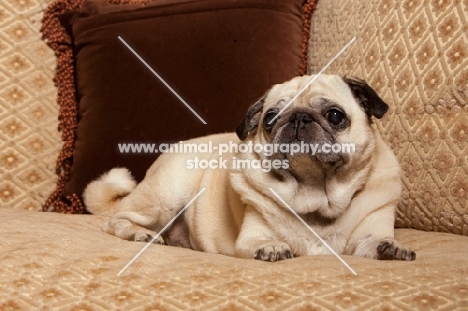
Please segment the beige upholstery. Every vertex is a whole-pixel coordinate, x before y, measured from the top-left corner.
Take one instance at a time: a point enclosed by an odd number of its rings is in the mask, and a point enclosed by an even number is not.
[[[320,0],[312,20],[309,50],[309,72],[316,73],[348,42],[355,36],[356,40],[345,53],[334,62],[326,72],[358,76],[368,81],[391,107],[388,114],[376,124],[397,155],[403,169],[404,195],[397,214],[397,226],[468,235],[468,31],[467,27],[468,11],[468,2],[460,0],[382,0],[361,1],[357,0]]]
[[[418,258],[413,262],[379,261],[348,256],[343,257],[357,273],[356,277],[331,255],[304,257],[273,263],[233,258],[221,255],[204,253],[168,246],[150,245],[121,275],[117,275],[146,244],[126,241],[99,231],[103,218],[96,216],[0,210],[1,227],[0,254],[0,310],[8,310],[7,305],[22,310],[237,310],[451,310],[468,308],[468,285],[466,281],[468,274],[468,237],[445,233],[424,232],[411,229],[397,229],[396,238],[415,249]]]
[[[41,26],[42,10],[52,0],[27,0],[23,1],[9,0],[0,0],[0,177],[0,206],[7,206],[14,209],[39,210],[46,199],[54,189],[57,178],[55,171],[55,164],[61,147],[60,134],[57,130],[58,122],[58,106],[56,102],[57,92],[54,86],[53,81],[56,60],[53,52],[41,38],[39,31]]]
[[[428,230],[458,233],[425,232],[412,229],[396,229],[396,238],[416,251],[417,259],[413,262],[390,262],[343,256],[358,275],[354,277],[333,255],[296,258],[276,263],[243,260],[171,247],[152,245],[120,276],[116,275],[146,244],[121,240],[100,231],[103,217],[84,215],[67,215],[37,212],[56,184],[55,164],[61,145],[57,119],[56,90],[52,83],[56,58],[39,36],[41,11],[51,0],[0,0],[0,257],[0,310],[437,310],[468,310],[468,241],[467,216],[467,123],[468,73],[467,36],[468,4],[466,0],[419,0],[397,1],[321,0],[312,20],[310,51],[310,72],[317,72],[354,35],[358,40],[327,72],[354,74],[368,80],[391,106],[390,113],[376,124],[393,147],[404,169],[405,193],[398,212],[398,225]]]

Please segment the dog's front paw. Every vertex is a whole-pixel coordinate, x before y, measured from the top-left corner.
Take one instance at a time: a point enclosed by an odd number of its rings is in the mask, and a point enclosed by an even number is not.
[[[390,239],[385,239],[381,241],[377,247],[377,258],[380,260],[401,260],[410,261],[415,260],[416,256],[415,252],[408,248],[404,247],[394,240],[389,238]]]
[[[149,242],[153,240],[154,236],[149,233],[145,232],[136,232],[134,236],[134,241],[141,242]],[[158,244],[165,245],[165,243],[164,239],[160,236],[158,236],[153,242],[154,244]]]
[[[254,254],[254,259],[273,262],[286,259],[293,258],[293,255],[290,248],[287,244],[278,242],[278,244],[274,244],[270,243],[257,249]]]

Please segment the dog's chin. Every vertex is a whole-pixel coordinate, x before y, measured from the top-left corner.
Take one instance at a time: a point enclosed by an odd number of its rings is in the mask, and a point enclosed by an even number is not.
[[[316,155],[317,160],[321,162],[325,170],[337,170],[344,166],[344,165],[347,161],[347,158],[342,154],[334,153],[322,154],[324,153]]]
[[[323,182],[323,178],[328,175],[338,173],[348,161],[345,155],[316,155],[302,154],[292,155],[281,153],[276,153],[268,157],[269,161],[279,160],[283,163],[288,162],[288,167],[272,168],[270,173],[274,175],[278,180],[282,181],[290,179],[293,179],[302,184],[313,184],[317,182]],[[330,215],[323,215],[327,217]]]

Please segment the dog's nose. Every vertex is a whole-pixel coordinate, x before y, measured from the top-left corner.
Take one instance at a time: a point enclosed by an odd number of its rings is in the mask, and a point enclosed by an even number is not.
[[[314,120],[313,119],[308,113],[304,112],[299,112],[294,114],[293,114],[290,119],[290,123],[291,121],[293,124],[293,128],[297,131],[304,128],[306,124],[311,122]]]

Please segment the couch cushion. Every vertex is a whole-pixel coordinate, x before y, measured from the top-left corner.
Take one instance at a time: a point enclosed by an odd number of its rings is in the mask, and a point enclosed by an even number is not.
[[[393,148],[401,164],[403,171],[404,194],[397,211],[396,226],[417,228],[432,231],[442,231],[468,235],[468,174],[467,163],[468,143],[468,35],[466,24],[468,5],[466,1],[431,1],[427,0],[411,1],[387,0],[383,1],[331,0],[320,2],[312,19],[309,61],[311,74],[318,71],[354,36],[358,38],[349,49],[331,65],[328,72],[355,75],[367,80],[391,107],[389,113],[376,125]]]
[[[58,106],[56,102],[57,92],[52,80],[54,75],[55,63],[55,54],[41,39],[40,29],[43,7],[53,0],[33,1],[17,1],[1,0],[0,5],[0,192],[0,206],[8,206],[15,209],[40,210],[47,198],[54,189],[57,181],[55,166],[56,160],[61,147],[61,139],[57,129]]]
[[[467,237],[452,234],[420,231],[412,229],[396,229],[396,238],[416,251],[417,257],[414,262],[381,261],[350,256],[342,257],[357,273],[356,277],[332,255],[301,257],[273,263],[242,259],[166,246],[150,245],[121,275],[117,275],[146,244],[121,240],[99,230],[104,218],[92,215],[67,215],[55,213],[26,212],[0,209],[1,224],[0,229],[0,261],[2,265],[0,272],[0,309],[26,310],[39,309],[92,310],[336,310],[466,310],[468,306],[468,258],[466,254]]]
[[[110,4],[97,0],[59,0],[49,7],[44,19],[44,35],[53,49],[58,53],[58,67],[56,81],[59,87],[59,99],[64,146],[58,160],[60,174],[57,189],[47,201],[43,210],[54,210],[60,212],[85,212],[79,198],[86,184],[108,170],[117,166],[129,168],[138,181],[143,178],[146,170],[157,157],[155,152],[128,154],[119,151],[118,143],[171,143],[212,133],[233,131],[249,107],[273,84],[280,83],[305,72],[309,19],[315,1],[291,0],[284,1],[244,0],[155,1],[144,5],[122,5]],[[130,50],[125,44],[129,45],[154,71],[168,83],[207,124],[190,111]],[[112,3],[129,3],[123,0]]]

